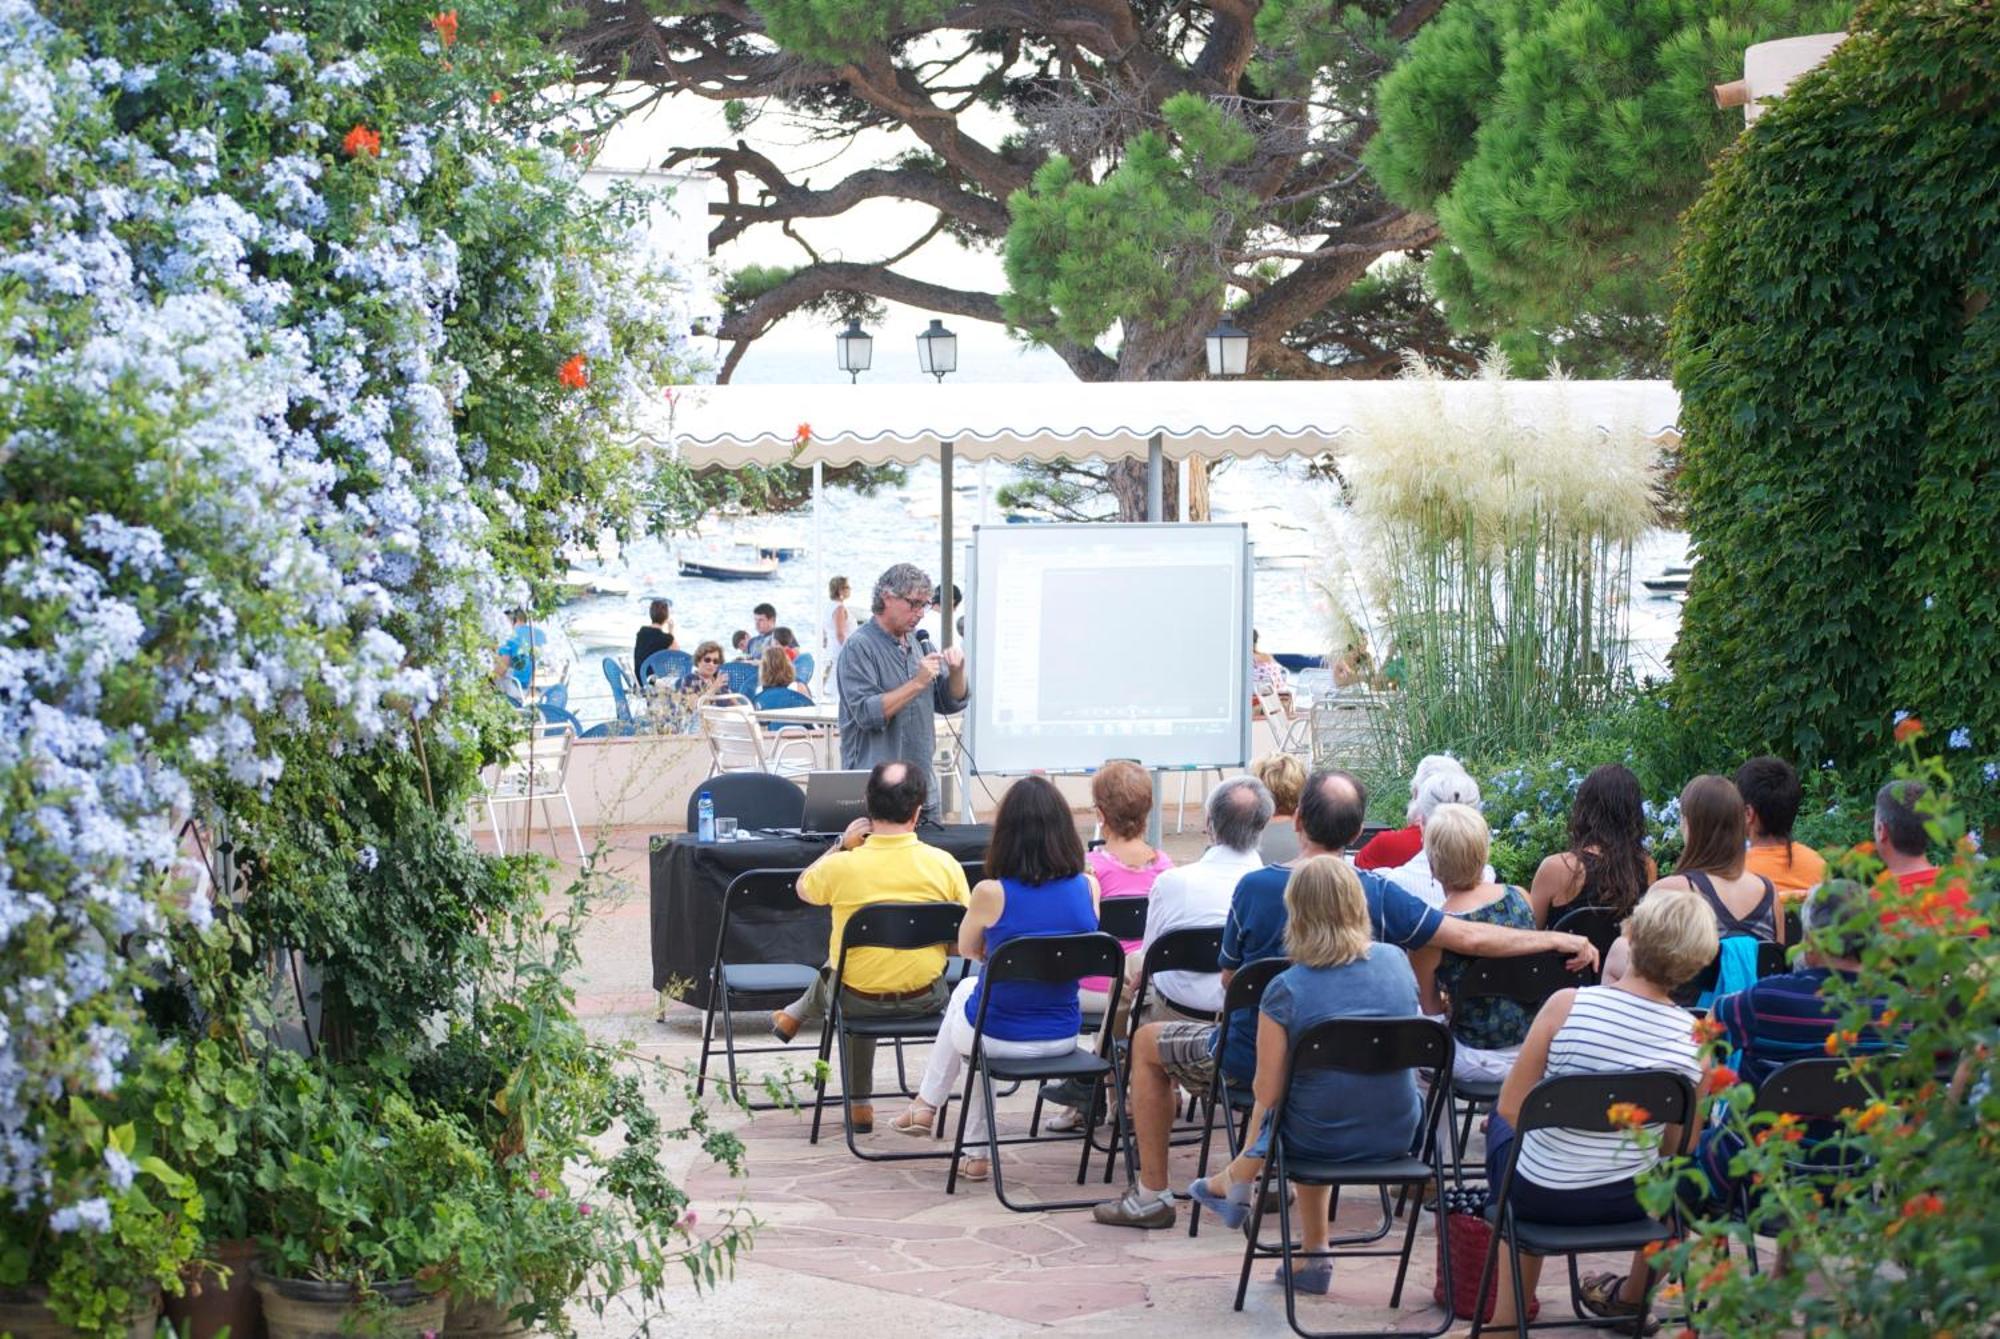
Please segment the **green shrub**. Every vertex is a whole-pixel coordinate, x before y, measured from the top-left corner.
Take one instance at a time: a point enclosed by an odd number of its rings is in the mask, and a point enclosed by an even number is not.
[[[1700,554],[1675,655],[1675,700],[1695,734],[1736,748],[1855,763],[1886,747],[1894,710],[1914,711],[1945,731],[1964,726],[1986,748],[2000,735],[2000,398],[2000,245],[2000,9],[1956,0],[1875,0],[1857,16],[1853,34],[1820,69],[1806,76],[1721,161],[1709,190],[1689,213],[1670,354],[1682,395],[1683,461],[1690,530]]]

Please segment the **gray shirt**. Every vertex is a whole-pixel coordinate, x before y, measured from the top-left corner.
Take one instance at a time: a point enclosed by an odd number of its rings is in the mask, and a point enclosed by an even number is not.
[[[838,715],[842,768],[861,771],[887,761],[906,761],[921,767],[926,779],[926,814],[943,821],[941,793],[933,765],[936,750],[935,715],[962,712],[967,700],[951,694],[948,673],[934,679],[930,694],[917,694],[892,717],[884,716],[883,697],[916,676],[921,657],[913,642],[891,637],[873,617],[859,623],[842,649],[837,663]]]

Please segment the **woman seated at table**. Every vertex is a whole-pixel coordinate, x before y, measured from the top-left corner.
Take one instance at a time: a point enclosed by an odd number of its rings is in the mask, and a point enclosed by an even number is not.
[[[728,691],[727,679],[719,673],[724,654],[719,643],[711,640],[700,643],[695,650],[693,667],[675,686],[680,693],[700,699],[707,699]]]
[[[759,691],[752,701],[757,710],[771,710],[814,705],[812,698],[797,681],[792,661],[785,648],[773,642],[765,647],[759,666]]]
[[[1541,1007],[1503,1086],[1486,1134],[1489,1184],[1497,1189],[1515,1138],[1514,1127],[1528,1094],[1545,1078],[1664,1069],[1682,1074],[1699,1087],[1703,1068],[1688,1012],[1673,1002],[1673,993],[1714,959],[1718,945],[1716,920],[1705,900],[1693,890],[1656,885],[1627,919],[1622,941],[1629,949],[1629,968],[1617,983],[1558,991]],[[1652,1126],[1659,1139],[1641,1142],[1628,1131],[1591,1132],[1551,1129],[1529,1131],[1523,1141],[1507,1200],[1520,1219],[1551,1225],[1600,1225],[1648,1217],[1635,1196],[1635,1179],[1659,1160],[1660,1149],[1680,1147],[1678,1128]],[[1585,1307],[1600,1317],[1632,1317],[1639,1313],[1648,1280],[1645,1257],[1635,1252],[1628,1274],[1595,1274],[1581,1281]],[[1495,1311],[1487,1327],[1497,1330],[1516,1326],[1517,1303],[1507,1262],[1500,1261]],[[1532,1297],[1541,1270],[1541,1257],[1521,1254],[1523,1286]]]
[[[1031,775],[1013,783],[998,806],[984,867],[987,876],[974,886],[957,945],[960,956],[983,962],[1010,939],[1091,933],[1098,927],[1096,880],[1087,872],[1084,849],[1066,800],[1048,779]],[[984,1052],[1004,1058],[1042,1058],[1066,1054],[1078,1048],[1081,1016],[1076,983],[995,982],[985,1021]],[[962,980],[951,998],[915,1100],[894,1120],[893,1129],[911,1136],[939,1135],[939,1113],[956,1088],[971,1048],[984,985],[983,976]],[[965,1127],[966,1148],[984,1148],[990,1113],[976,1095]],[[961,1157],[958,1175],[977,1182],[990,1176],[990,1159],[983,1153]]]
[[[1514,1000],[1491,997],[1460,1000],[1453,997],[1471,958],[1426,946],[1411,957],[1426,1014],[1449,1013],[1454,1042],[1454,1075],[1461,1080],[1492,1082],[1504,1080],[1513,1065],[1532,1019],[1528,1008]],[[1459,919],[1530,931],[1537,929],[1530,900],[1520,887],[1486,880],[1491,833],[1481,812],[1467,804],[1440,805],[1423,824],[1423,846],[1433,876],[1445,892],[1441,911]]]
[[[1293,965],[1272,979],[1261,1000],[1257,1032],[1252,1124],[1260,1133],[1244,1152],[1211,1178],[1194,1180],[1187,1193],[1233,1228],[1242,1225],[1270,1143],[1270,1113],[1284,1095],[1291,1047],[1312,1027],[1334,1018],[1408,1018],[1418,1012],[1416,979],[1402,949],[1374,941],[1366,897],[1355,871],[1337,856],[1317,856],[1295,867],[1286,886],[1285,950]],[[1369,1075],[1323,1069],[1302,1073],[1287,1105],[1283,1131],[1288,1158],[1340,1162],[1406,1156],[1414,1143],[1422,1111],[1414,1071]],[[1330,1187],[1301,1185],[1297,1189],[1304,1252],[1325,1252],[1329,1247]],[[1332,1282],[1333,1261],[1307,1258],[1293,1281],[1302,1292],[1326,1294]]]

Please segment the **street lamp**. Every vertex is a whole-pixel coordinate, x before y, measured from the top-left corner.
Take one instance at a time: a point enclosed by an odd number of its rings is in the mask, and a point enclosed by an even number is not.
[[[956,335],[943,327],[941,320],[932,317],[928,329],[917,336],[920,370],[937,378],[940,383],[945,375],[956,371]]]
[[[1246,374],[1250,339],[1249,335],[1243,331],[1225,314],[1205,339],[1208,372],[1210,377],[1238,377]]]
[[[858,380],[859,373],[870,369],[872,361],[872,337],[861,328],[858,317],[851,317],[847,328],[836,335],[837,367],[850,374],[851,384]]]

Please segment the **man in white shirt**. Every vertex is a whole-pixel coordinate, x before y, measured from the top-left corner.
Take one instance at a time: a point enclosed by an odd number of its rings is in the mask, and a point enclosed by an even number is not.
[[[1252,776],[1239,776],[1223,781],[1207,796],[1206,829],[1211,844],[1195,863],[1175,866],[1159,875],[1151,890],[1141,951],[1128,959],[1129,984],[1135,986],[1145,950],[1167,932],[1189,928],[1220,929],[1225,923],[1239,879],[1265,865],[1259,851],[1260,838],[1275,809],[1269,789]],[[1161,972],[1153,978],[1152,993],[1184,1011],[1212,1014],[1221,1009],[1225,993],[1219,973]]]
[[[1419,774],[1407,816],[1420,831],[1429,817],[1442,805],[1451,803],[1480,808],[1481,798],[1478,783],[1454,760],[1446,758],[1442,764]],[[1446,893],[1431,871],[1428,855],[1420,844],[1415,856],[1401,865],[1377,871],[1390,881],[1433,908],[1442,909]],[[1489,863],[1482,875],[1482,882],[1494,882],[1495,874]]]

